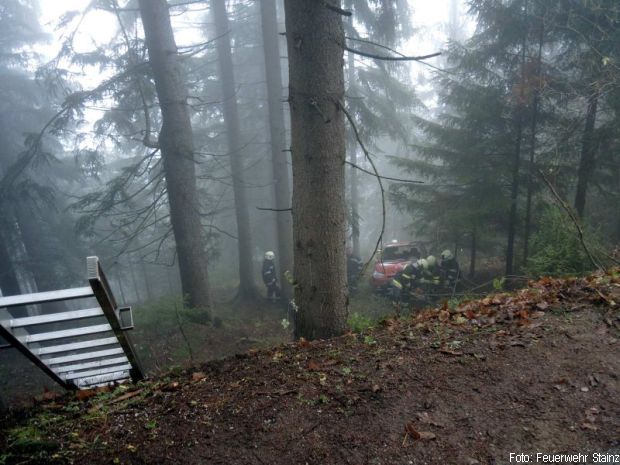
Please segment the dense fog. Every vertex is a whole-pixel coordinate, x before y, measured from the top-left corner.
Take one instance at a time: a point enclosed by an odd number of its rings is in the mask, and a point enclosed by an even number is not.
[[[115,0],[88,1],[4,0],[0,10],[0,289],[2,297],[86,286],[86,256],[98,256],[118,304],[133,306],[135,347],[148,373],[301,337],[311,339],[340,334],[361,321],[426,305],[516,286],[532,278],[583,273],[618,262],[619,216],[620,7],[616,1],[452,0],[327,1],[325,19],[306,40],[310,26],[294,15],[302,6],[278,1],[204,0],[158,2]],[[422,279],[416,295],[406,297],[391,280],[408,265],[426,274],[429,263],[455,260],[457,273]],[[14,376],[27,363],[18,352],[0,350],[0,398],[24,395],[23,383]],[[74,301],[3,309],[3,320],[86,308]],[[32,366],[24,384],[37,389],[45,382]],[[303,64],[316,47],[318,59]]]

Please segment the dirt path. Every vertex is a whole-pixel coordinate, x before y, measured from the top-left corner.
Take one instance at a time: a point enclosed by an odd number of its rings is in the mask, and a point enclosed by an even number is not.
[[[508,464],[511,454],[532,454],[530,463],[538,463],[536,453],[587,453],[589,462],[595,462],[593,454],[607,452],[620,445],[620,366],[619,315],[615,301],[620,302],[620,285],[616,276],[569,282],[556,280],[538,283],[533,289],[464,305],[449,312],[447,308],[424,312],[413,318],[386,321],[376,331],[313,343],[301,342],[213,362],[193,371],[82,400],[59,399],[27,413],[26,417],[6,419],[5,426],[20,427],[0,436],[0,450],[6,463],[57,463],[96,464],[128,463],[205,464]]]

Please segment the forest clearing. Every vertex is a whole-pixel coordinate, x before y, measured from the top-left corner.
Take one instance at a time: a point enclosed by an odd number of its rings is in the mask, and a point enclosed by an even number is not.
[[[496,294],[451,308],[428,309],[402,318],[385,317],[375,328],[367,327],[334,339],[312,342],[304,340],[248,352],[136,384],[60,396],[47,395],[34,410],[15,411],[0,435],[3,464],[215,463],[230,464],[270,463],[373,464],[478,464],[509,463],[509,453],[579,453],[592,455],[618,453],[620,424],[620,311],[620,273],[578,279],[543,279],[513,293]]]

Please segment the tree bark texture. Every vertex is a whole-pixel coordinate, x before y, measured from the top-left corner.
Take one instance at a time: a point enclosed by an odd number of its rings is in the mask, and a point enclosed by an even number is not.
[[[207,260],[204,235],[200,220],[201,211],[196,186],[194,150],[192,129],[187,101],[187,92],[178,60],[178,55],[171,25],[167,2],[163,0],[139,0],[139,4],[149,56],[149,61],[153,74],[162,115],[162,125],[159,136],[159,144],[163,161],[169,203],[171,222],[175,239],[183,294],[187,297],[189,306],[208,310],[211,306],[208,283]]]
[[[282,81],[278,38],[276,4],[275,0],[260,0],[262,35],[265,63],[268,100],[269,119],[274,187],[275,209],[282,210],[290,207],[291,197],[289,181],[289,171],[285,149],[285,132],[282,99]],[[276,223],[280,279],[283,293],[287,300],[292,297],[292,290],[283,274],[287,270],[292,270],[292,218],[289,211],[277,211],[276,216]]]
[[[532,115],[530,131],[529,159],[527,185],[526,204],[523,246],[523,263],[526,263],[529,256],[529,243],[531,231],[531,211],[533,192],[534,170],[535,164],[537,128],[540,98],[542,51],[544,40],[544,25],[541,21],[540,28],[539,41],[535,79],[536,79],[532,107]]]
[[[514,247],[517,225],[517,212],[519,188],[519,183],[521,159],[521,151],[523,135],[523,117],[525,102],[524,90],[525,82],[525,58],[527,42],[527,33],[524,32],[521,55],[521,77],[519,85],[520,90],[518,99],[516,112],[516,139],[514,156],[513,160],[510,205],[510,211],[508,225],[508,231],[505,272],[506,276],[512,275],[514,271]]]
[[[356,167],[350,166],[350,196],[351,220],[352,252],[356,257],[360,257],[360,230],[359,207],[358,173]],[[357,140],[351,128],[347,142],[348,142],[349,160],[353,166],[358,164],[357,153]],[[348,83],[350,89],[355,79],[355,69],[354,54],[350,52],[347,53],[348,71]]]
[[[469,278],[474,278],[476,269],[477,247],[477,232],[474,228],[471,233],[470,257],[469,273],[468,274]]]
[[[345,256],[346,229],[344,165],[346,155],[344,117],[341,107],[344,96],[343,50],[339,44],[345,42],[341,14],[327,8],[326,2],[299,0],[285,0],[287,46],[289,59],[289,99],[291,115],[293,178],[293,222],[295,299],[298,309],[295,331],[296,336],[309,339],[324,338],[341,334],[345,331],[348,308]],[[329,2],[339,8],[340,1]]]
[[[225,0],[212,0],[211,4],[217,40],[216,42],[223,102],[223,111],[226,129],[231,170],[237,228],[239,262],[240,296],[245,298],[250,297],[255,297],[257,293],[254,278],[252,257],[253,253],[251,238],[250,223],[243,164],[244,150],[241,134],[236,95],[237,91],[233,67],[231,48],[231,37]]]
[[[20,287],[10,256],[8,249],[8,244],[4,239],[2,232],[0,230],[0,292],[5,296],[20,294]]]
[[[580,161],[577,176],[577,183],[575,199],[575,209],[580,219],[584,217],[587,189],[588,184],[595,167],[596,142],[594,135],[598,103],[598,92],[596,91],[589,97],[588,102],[585,125],[582,141],[582,145]]]

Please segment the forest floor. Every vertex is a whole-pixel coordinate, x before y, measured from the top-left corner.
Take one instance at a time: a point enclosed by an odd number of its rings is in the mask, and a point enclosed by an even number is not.
[[[14,412],[0,420],[0,463],[151,464],[437,464],[498,464],[517,463],[509,454],[532,454],[529,463],[544,463],[535,453],[587,454],[589,463],[601,462],[592,454],[618,452],[620,441],[620,274],[616,273],[567,280],[545,278],[520,291],[495,295],[449,308],[428,309],[407,317],[383,319],[375,328],[329,340],[312,342],[300,341],[245,353],[155,379],[102,392],[84,391],[62,397],[50,396],[34,408]]]

